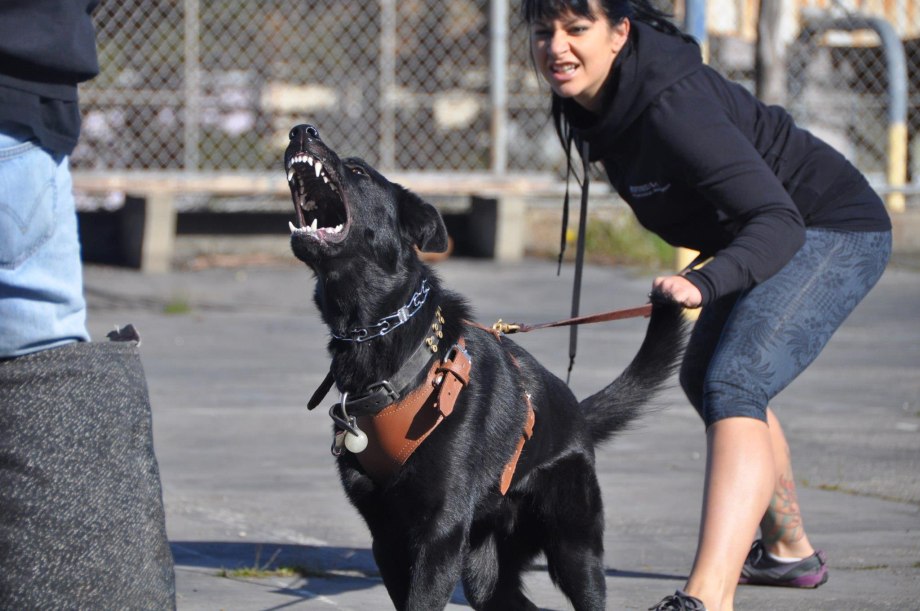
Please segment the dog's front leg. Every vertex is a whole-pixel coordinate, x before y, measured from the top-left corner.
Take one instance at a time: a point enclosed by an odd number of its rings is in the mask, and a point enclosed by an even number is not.
[[[443,516],[430,522],[432,532],[421,535],[413,554],[409,594],[405,607],[406,611],[429,611],[446,607],[461,577],[464,556],[467,546],[469,526],[460,524],[447,528],[443,523]]]

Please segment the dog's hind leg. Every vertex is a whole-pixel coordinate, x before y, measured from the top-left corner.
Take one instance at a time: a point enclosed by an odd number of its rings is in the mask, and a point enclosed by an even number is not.
[[[581,459],[574,457],[557,466],[543,490],[552,492],[542,499],[546,522],[544,551],[550,577],[570,600],[577,611],[601,611],[605,609],[606,590],[603,555],[603,540],[604,520],[600,488],[592,466]]]
[[[591,549],[589,541],[575,539],[569,540],[557,539],[548,548],[546,553],[550,576],[571,601],[576,611],[601,611],[605,609],[606,591],[602,550]]]

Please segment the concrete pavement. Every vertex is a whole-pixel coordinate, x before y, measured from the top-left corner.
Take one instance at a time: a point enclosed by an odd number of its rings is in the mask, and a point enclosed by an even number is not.
[[[305,266],[293,265],[188,271],[150,277],[118,268],[87,266],[85,276],[90,328],[97,342],[114,326],[133,322],[142,336],[141,351],[151,395],[156,449],[162,474],[168,529],[177,565],[179,610],[385,609],[391,606],[370,554],[368,531],[342,494],[330,454],[330,422],[323,408],[308,413],[304,405],[327,371],[326,334],[311,301],[313,280]],[[813,543],[827,551],[831,568],[830,582],[814,591],[741,586],[735,608],[757,610],[920,609],[920,272],[892,268],[837,334],[819,360],[774,403],[790,441],[806,525]],[[683,584],[694,554],[705,454],[703,428],[674,383],[641,425],[605,446],[597,455],[607,521],[605,540],[609,609],[645,609]],[[448,286],[468,296],[481,323],[497,319],[542,322],[567,316],[572,266],[557,278],[553,263],[532,260],[511,264],[453,258],[435,266]],[[601,387],[618,374],[638,348],[646,322],[631,320],[582,327],[572,387],[580,398]],[[651,274],[616,268],[588,267],[585,274],[582,312],[589,313],[641,304],[651,282]],[[567,361],[567,330],[542,330],[515,338],[554,372],[563,376]],[[570,609],[539,564],[528,576],[529,592],[542,609]],[[299,567],[297,575],[245,578],[236,568]],[[449,609],[467,608],[459,587]]]

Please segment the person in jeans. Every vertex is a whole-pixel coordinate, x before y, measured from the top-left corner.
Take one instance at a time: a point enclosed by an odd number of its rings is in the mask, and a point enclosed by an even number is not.
[[[0,3],[0,609],[120,608],[168,609],[176,606],[172,559],[167,540],[159,475],[152,447],[148,390],[135,342],[91,342],[87,329],[76,212],[68,163],[81,131],[77,86],[98,73],[92,13],[98,0],[11,0]]]
[[[730,611],[739,582],[816,588],[827,579],[826,558],[810,542],[802,525],[787,442],[769,402],[815,359],[831,336],[881,276],[891,252],[891,225],[884,206],[862,175],[838,152],[796,124],[783,108],[764,104],[702,63],[699,46],[645,0],[523,0],[521,14],[530,28],[530,46],[536,70],[551,87],[551,113],[566,152],[576,147],[585,162],[601,162],[613,187],[632,209],[642,225],[675,246],[697,250],[710,260],[688,271],[656,278],[651,290],[686,307],[702,309],[689,341],[680,376],[681,385],[706,424],[707,456],[701,526],[696,556],[687,584],[653,609]]]

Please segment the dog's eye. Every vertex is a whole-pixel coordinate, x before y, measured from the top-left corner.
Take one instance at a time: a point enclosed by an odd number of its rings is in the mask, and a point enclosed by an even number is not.
[[[369,175],[363,167],[355,165],[356,166],[350,166],[349,168],[352,173],[361,176],[368,177]]]

